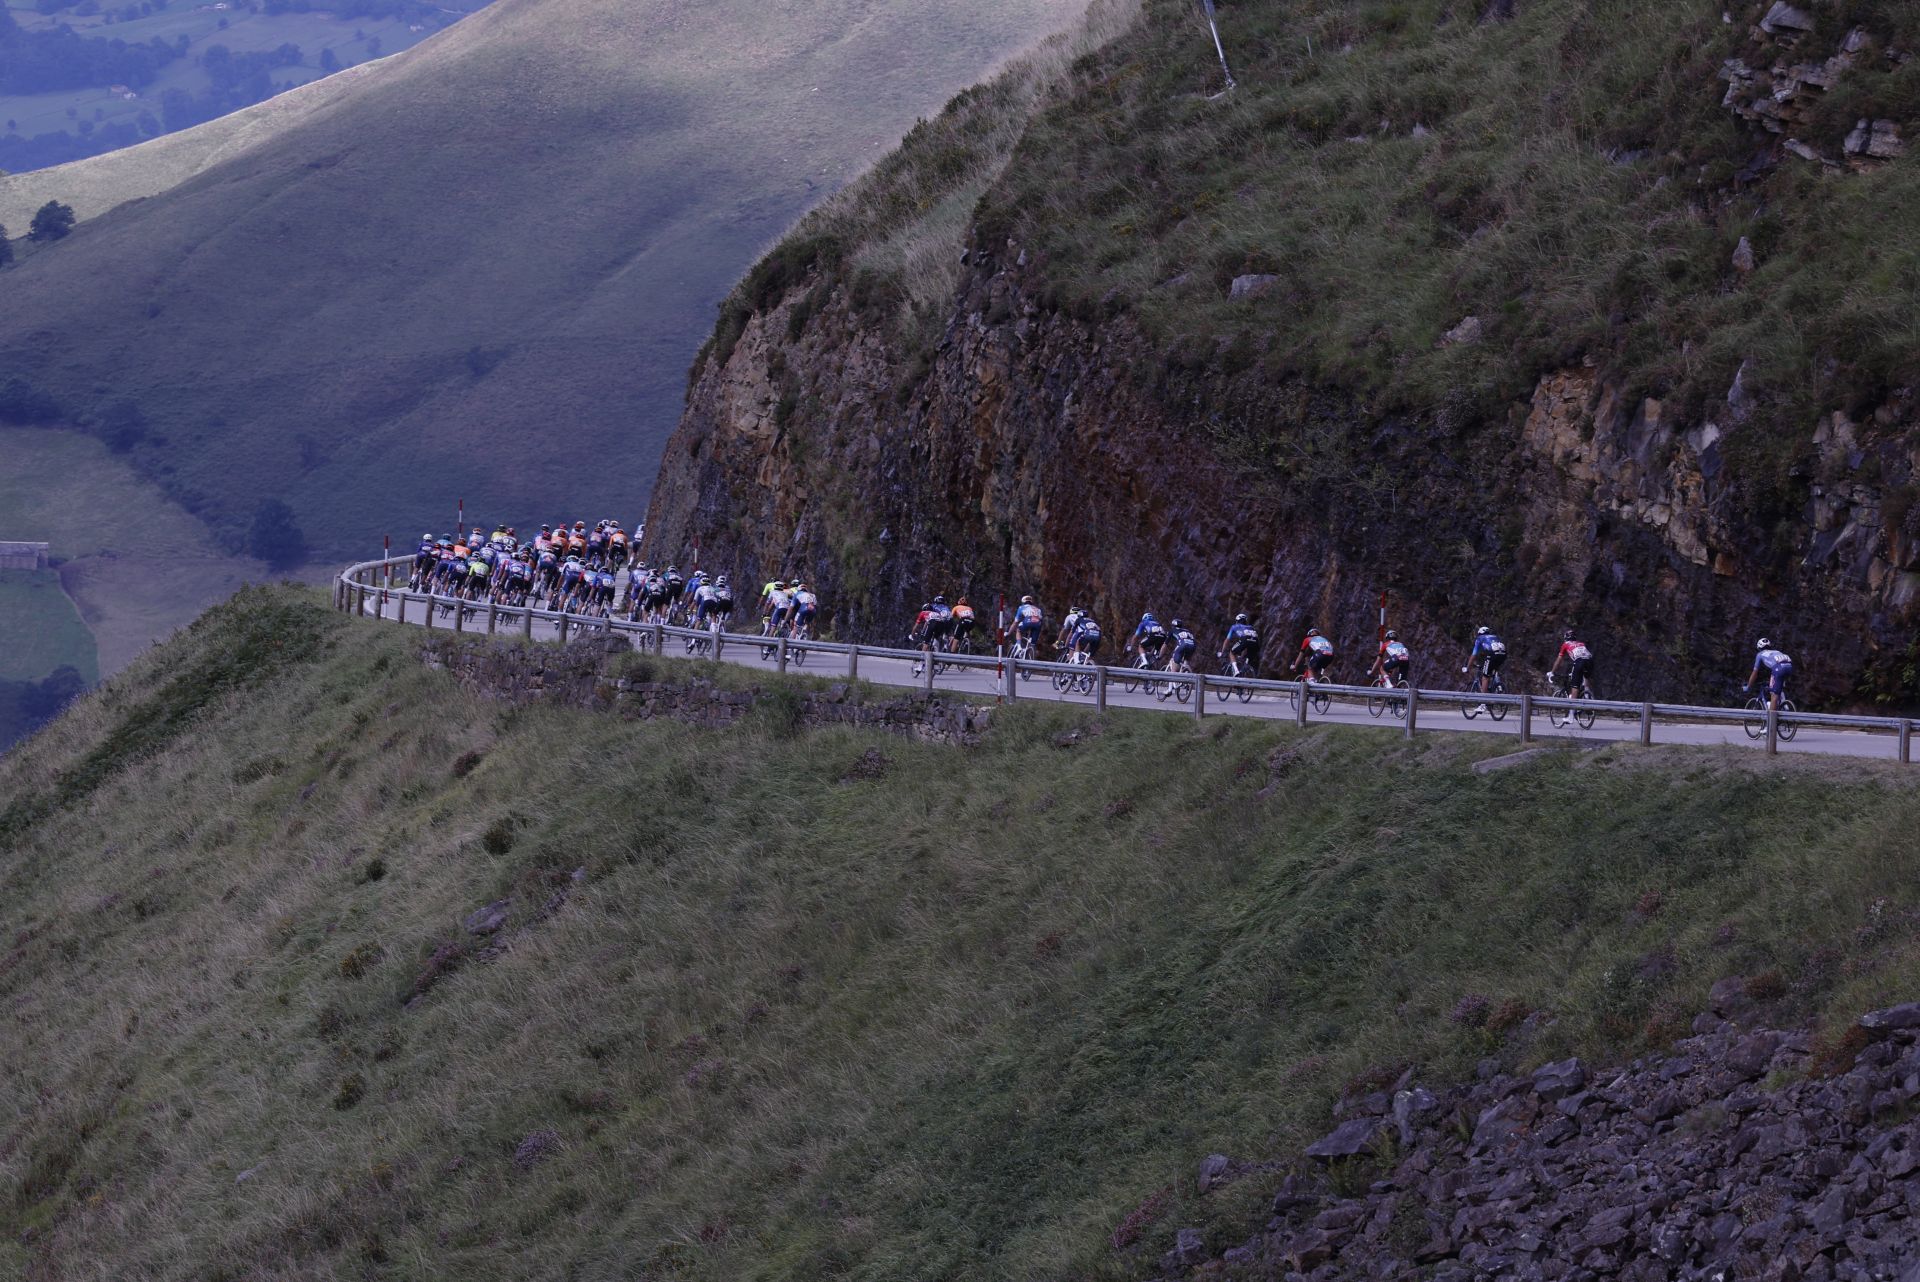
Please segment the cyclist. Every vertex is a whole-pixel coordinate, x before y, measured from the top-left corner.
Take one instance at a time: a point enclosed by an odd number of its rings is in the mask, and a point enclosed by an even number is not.
[[[1748,693],[1764,669],[1768,675],[1767,704],[1769,709],[1777,708],[1785,692],[1785,682],[1793,673],[1794,665],[1789,655],[1774,647],[1770,639],[1763,637],[1756,644],[1756,654],[1752,669],[1741,693]]]
[[[616,572],[624,566],[629,556],[628,536],[617,521],[611,523],[608,536],[610,565]]]
[[[437,561],[437,544],[432,535],[428,533],[422,535],[414,559],[412,573],[409,584],[410,589],[417,589],[430,574]]]
[[[1091,664],[1103,639],[1101,630],[1097,622],[1089,613],[1081,612],[1074,630],[1071,643],[1074,651],[1085,656],[1087,661]]]
[[[1248,614],[1243,612],[1236,615],[1235,620],[1226,633],[1224,649],[1215,656],[1222,659],[1229,651],[1244,670],[1240,675],[1251,675],[1257,672],[1261,654],[1261,641],[1257,629],[1252,625]]]
[[[1576,630],[1569,628],[1563,632],[1563,643],[1549,671],[1550,680],[1557,674],[1563,661],[1568,665],[1563,697],[1572,697],[1576,689],[1582,691],[1587,698],[1594,697],[1590,682],[1594,661],[1590,648],[1577,638]]]
[[[1158,667],[1162,664],[1166,648],[1171,638],[1166,626],[1157,620],[1151,611],[1146,611],[1142,616],[1124,651],[1130,653],[1136,645],[1152,666]]]
[[[1410,669],[1410,652],[1405,644],[1399,640],[1394,630],[1387,630],[1370,674],[1384,678],[1384,683],[1390,686],[1400,681],[1408,680]]]
[[[785,623],[792,606],[792,594],[784,580],[776,579],[763,590],[761,601],[763,612],[763,636],[776,636]]]
[[[950,649],[955,626],[954,612],[942,595],[936,595],[927,610],[924,632],[924,648],[930,650]]]
[[[1028,653],[1032,653],[1044,624],[1044,613],[1031,595],[1024,595],[1014,613],[1013,622],[1016,638],[1026,644]]]
[[[1063,620],[1059,635],[1056,640],[1055,651],[1067,650],[1080,624],[1088,617],[1088,612],[1082,607],[1074,605]]]
[[[1479,672],[1473,683],[1482,694],[1492,692],[1495,679],[1506,661],[1507,651],[1505,643],[1485,625],[1477,629],[1469,655],[1468,664],[1460,670],[1464,674],[1477,667]]]
[[[796,639],[810,639],[818,607],[817,595],[804,583],[796,583],[793,592],[791,635]]]
[[[470,555],[467,563],[466,586],[467,599],[477,601],[486,597],[491,582],[492,568],[487,556],[487,550],[484,546],[475,549]]]
[[[1316,628],[1309,628],[1295,659],[1288,671],[1299,671],[1304,662],[1307,680],[1326,681],[1325,669],[1335,655],[1335,646]]]
[[[955,603],[953,609],[953,650],[970,650],[972,634],[976,620],[974,609],[963,595]]]
[[[570,609],[580,599],[586,570],[581,556],[569,554],[561,568],[559,596],[562,608]]]
[[[1174,618],[1169,625],[1173,647],[1167,666],[1170,670],[1179,668],[1183,664],[1190,668],[1192,656],[1197,651],[1197,641],[1192,631],[1186,627],[1182,620]]]

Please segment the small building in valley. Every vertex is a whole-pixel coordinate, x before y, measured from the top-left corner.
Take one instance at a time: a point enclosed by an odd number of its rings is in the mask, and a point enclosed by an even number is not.
[[[0,542],[0,570],[9,569],[42,570],[49,568],[50,545],[45,542]]]

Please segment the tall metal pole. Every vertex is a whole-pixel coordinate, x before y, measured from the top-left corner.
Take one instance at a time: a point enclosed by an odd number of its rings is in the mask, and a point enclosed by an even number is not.
[[[1202,0],[1203,6],[1226,84],[1228,90],[1235,88],[1236,84],[1228,67],[1217,26],[1213,0]]]

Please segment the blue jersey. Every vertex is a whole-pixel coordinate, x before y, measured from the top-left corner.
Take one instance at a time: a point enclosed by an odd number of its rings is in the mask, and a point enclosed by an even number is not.
[[[1227,633],[1227,641],[1229,646],[1240,647],[1256,645],[1259,640],[1259,635],[1256,629],[1248,624],[1236,623],[1230,627]]]
[[[1083,616],[1079,621],[1074,630],[1074,639],[1079,642],[1096,641],[1102,639],[1102,633],[1098,624],[1089,616]]]
[[[1168,634],[1164,625],[1155,620],[1143,619],[1133,635],[1136,641],[1144,640],[1150,638],[1164,640]]]
[[[1758,653],[1756,660],[1756,667],[1763,668],[1772,673],[1790,672],[1793,667],[1792,659],[1785,653],[1777,649],[1769,648]]]
[[[1476,637],[1470,658],[1505,656],[1506,646],[1498,636],[1489,633]]]
[[[1037,629],[1042,625],[1044,617],[1040,608],[1036,604],[1026,603],[1019,606],[1015,612],[1015,626],[1024,629]]]
[[[1183,654],[1193,652],[1197,647],[1197,642],[1190,630],[1183,628],[1173,632],[1173,637],[1177,651]]]

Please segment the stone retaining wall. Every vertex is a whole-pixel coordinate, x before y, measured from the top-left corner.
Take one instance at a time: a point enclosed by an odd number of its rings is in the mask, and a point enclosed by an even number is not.
[[[644,658],[622,665],[619,660],[634,653],[627,637],[586,638],[566,646],[506,644],[479,639],[439,638],[423,647],[422,658],[429,668],[448,671],[465,687],[492,699],[516,703],[536,702],[611,712],[632,719],[665,718],[703,727],[725,727],[743,720],[758,706],[778,697],[781,711],[804,726],[853,725],[871,727],[916,740],[972,745],[985,733],[993,708],[942,695],[890,693],[879,699],[873,686],[838,681],[820,689],[795,681],[733,690],[698,674],[699,663]]]

